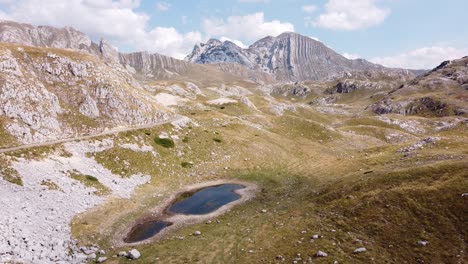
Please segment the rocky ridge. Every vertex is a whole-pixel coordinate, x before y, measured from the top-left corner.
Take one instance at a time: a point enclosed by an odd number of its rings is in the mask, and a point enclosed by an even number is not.
[[[467,116],[468,112],[467,104],[468,100],[468,57],[464,57],[460,59],[444,62],[433,70],[391,91],[383,98],[378,102],[368,107],[375,113],[380,114],[395,113],[405,115],[436,116],[440,117],[453,115],[462,116]]]
[[[292,32],[287,32],[275,37],[266,37],[256,42],[246,49],[241,48],[229,41],[222,42],[218,40],[212,39],[205,43],[200,43],[195,46],[192,52],[185,59],[190,62],[202,64],[223,63],[238,63],[250,69],[254,69],[271,74],[279,81],[292,81],[321,80],[334,79],[347,73],[354,72],[384,73],[388,75],[406,79],[414,77],[413,73],[407,70],[386,68],[382,66],[374,64],[362,59],[350,60],[337,53],[322,43],[311,38]]]
[[[153,99],[147,96],[147,91],[122,67],[118,67],[114,64],[107,64],[93,56],[71,51],[29,47],[12,44],[0,44],[0,115],[8,118],[4,126],[6,130],[17,138],[23,143],[34,143],[47,141],[79,135],[99,132],[109,127],[139,125],[155,123],[171,118],[172,114]]]
[[[139,78],[148,79],[182,79],[186,81],[201,80],[206,79],[207,75],[220,79],[246,79],[261,82],[267,82],[272,81],[272,78],[260,72],[254,73],[243,67],[238,67],[232,66],[228,67],[213,65],[206,65],[206,66],[190,63],[156,53],[149,53],[145,51],[126,53],[120,53],[105,40],[101,39],[98,43],[93,42],[87,35],[70,27],[60,28],[45,26],[36,26],[9,21],[0,21],[0,42],[15,43],[23,45],[41,47],[67,49],[79,51],[97,56],[117,67],[123,66],[127,71]]]

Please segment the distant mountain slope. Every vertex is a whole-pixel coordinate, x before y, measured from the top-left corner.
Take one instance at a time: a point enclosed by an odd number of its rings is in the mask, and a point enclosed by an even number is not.
[[[335,78],[349,72],[383,72],[395,76],[405,78],[411,78],[415,76],[412,72],[406,70],[386,68],[382,66],[374,64],[362,59],[350,60],[332,50],[322,43],[311,38],[295,33],[287,32],[275,37],[266,37],[256,42],[246,49],[241,48],[229,41],[222,42],[212,39],[205,43],[196,44],[191,54],[184,58],[188,61],[201,64],[222,63],[239,63],[251,69],[259,69],[264,72],[274,75],[278,81],[288,81],[323,80]]]
[[[432,116],[444,116],[455,115],[468,116],[468,56],[460,59],[450,61],[446,61],[431,71],[390,92],[387,96],[378,102],[369,107],[377,114],[395,113],[407,115]]]
[[[141,52],[125,53],[120,53],[103,39],[98,43],[94,43],[87,35],[70,27],[60,28],[45,26],[36,26],[9,21],[0,21],[0,42],[15,43],[30,46],[69,49],[75,50],[98,56],[112,63],[117,63],[121,64],[130,72],[135,74],[141,78],[150,79],[185,79],[190,78],[191,81],[198,81],[203,82],[207,80],[207,76],[215,80],[240,80],[244,79],[262,83],[268,82],[272,82],[273,78],[267,74],[261,72],[251,71],[245,68],[235,66],[203,65],[195,64],[156,53]]]
[[[90,38],[85,34],[72,28],[72,27],[58,28],[47,26],[36,26],[9,21],[0,21],[0,42],[16,43],[31,46],[58,48],[64,48],[87,51],[87,52],[94,53],[98,51],[98,45],[92,42]]]

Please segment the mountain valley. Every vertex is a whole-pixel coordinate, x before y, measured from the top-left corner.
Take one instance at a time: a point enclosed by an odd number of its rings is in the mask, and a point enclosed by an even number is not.
[[[96,43],[83,33],[71,28],[42,27],[8,21],[0,21],[0,207],[0,263],[217,263],[468,263],[466,217],[468,197],[468,57],[443,62],[434,70],[424,71],[389,68],[360,59],[349,60],[317,40],[291,32],[264,38],[244,49],[229,41],[210,40],[196,45],[184,61],[150,52],[121,53],[104,40]],[[186,186],[246,182],[255,192],[234,206],[208,216],[179,222],[158,236],[139,243],[125,243],[123,239],[131,227],[143,220],[163,217],[166,203],[195,190]]]

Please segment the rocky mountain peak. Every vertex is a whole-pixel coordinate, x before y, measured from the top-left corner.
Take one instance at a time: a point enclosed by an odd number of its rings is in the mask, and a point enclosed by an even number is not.
[[[261,39],[252,44],[249,48],[243,49],[231,42],[222,42],[214,40],[210,40],[205,44],[195,46],[192,53],[187,56],[185,60],[195,63],[203,64],[224,63],[238,63],[250,69],[258,69],[265,73],[270,74],[279,81],[327,80],[335,78],[349,72],[380,72],[385,71],[393,74],[396,70],[386,68],[382,66],[373,64],[363,59],[357,60],[350,60],[326,46],[321,42],[294,32],[285,32],[275,37],[269,36]],[[407,72],[408,76],[413,73]]]

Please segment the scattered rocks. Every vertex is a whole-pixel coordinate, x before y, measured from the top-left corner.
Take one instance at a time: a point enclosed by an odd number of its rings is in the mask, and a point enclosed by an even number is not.
[[[99,257],[96,261],[96,263],[102,263],[106,261],[107,259],[107,257]]]
[[[314,254],[314,256],[315,258],[326,257],[328,256],[328,254],[322,251],[318,251],[318,252]]]
[[[195,234],[193,235],[198,236],[202,234],[200,230],[199,232],[198,230],[193,233]]]
[[[421,240],[417,242],[418,245],[422,246],[426,246],[430,243],[429,242],[425,240]]]
[[[126,257],[127,256],[127,252],[123,251],[120,251],[118,254],[119,257]]]
[[[396,152],[401,153],[408,154],[410,153],[420,149],[424,148],[424,146],[430,144],[434,144],[439,141],[440,141],[440,138],[438,137],[428,137],[419,141],[412,145],[401,149]]]
[[[366,252],[368,250],[366,248],[362,247],[360,248],[358,248],[353,251],[353,253],[357,254]]]
[[[262,209],[261,212],[262,213],[267,213],[267,210],[266,209]]]
[[[127,255],[128,258],[131,259],[137,259],[141,257],[141,255],[139,251],[135,249],[133,249],[129,251]]]
[[[277,255],[275,259],[281,261],[285,261],[285,258],[281,255]]]

